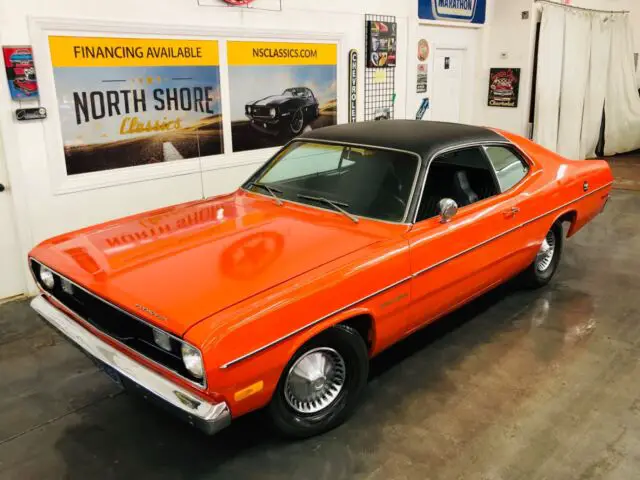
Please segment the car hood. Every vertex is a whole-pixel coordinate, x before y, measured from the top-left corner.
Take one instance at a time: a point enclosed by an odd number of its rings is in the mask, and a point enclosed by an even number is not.
[[[295,97],[288,96],[276,95],[272,95],[256,101],[250,104],[254,106],[264,106],[279,105],[293,99]]]
[[[181,335],[197,322],[215,313],[320,266],[378,241],[381,237],[375,228],[366,228],[366,221],[355,224],[341,215],[290,203],[278,207],[270,198],[241,191],[232,195],[172,207],[111,222],[54,238],[36,247],[32,253],[35,258],[99,296],[177,335]]]

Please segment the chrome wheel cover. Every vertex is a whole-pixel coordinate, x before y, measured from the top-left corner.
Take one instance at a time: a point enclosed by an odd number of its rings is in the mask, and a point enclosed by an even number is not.
[[[298,133],[302,130],[304,122],[303,117],[303,115],[301,110],[297,110],[294,114],[294,115],[291,122],[292,129],[294,133]]]
[[[553,259],[555,251],[556,243],[556,237],[554,232],[551,229],[547,234],[537,254],[536,259],[536,269],[540,272],[544,272],[551,266]]]
[[[310,350],[297,359],[288,373],[284,387],[284,396],[289,406],[298,413],[311,414],[316,413],[332,405],[344,388],[346,375],[346,365],[344,359],[336,350],[325,347]]]

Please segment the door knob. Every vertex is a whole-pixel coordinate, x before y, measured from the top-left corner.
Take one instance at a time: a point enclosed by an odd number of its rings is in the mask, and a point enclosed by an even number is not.
[[[0,183],[0,192],[6,191],[4,190],[6,189],[4,185]]]

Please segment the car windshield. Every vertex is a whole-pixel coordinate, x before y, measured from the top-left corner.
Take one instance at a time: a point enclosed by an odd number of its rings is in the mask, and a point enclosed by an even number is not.
[[[376,219],[395,222],[403,222],[420,161],[416,155],[401,152],[351,146],[335,145],[307,142],[294,142],[255,174],[244,187],[249,190],[266,195],[269,191],[279,198],[312,205],[321,208],[339,210],[336,205],[349,214]]]
[[[303,96],[303,92],[302,90],[292,89],[287,89],[283,92],[283,96]]]

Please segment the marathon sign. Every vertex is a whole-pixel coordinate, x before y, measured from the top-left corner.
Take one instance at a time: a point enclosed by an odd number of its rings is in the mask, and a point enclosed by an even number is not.
[[[484,24],[486,15],[486,0],[419,0],[419,18],[424,20],[451,21],[479,24]]]

